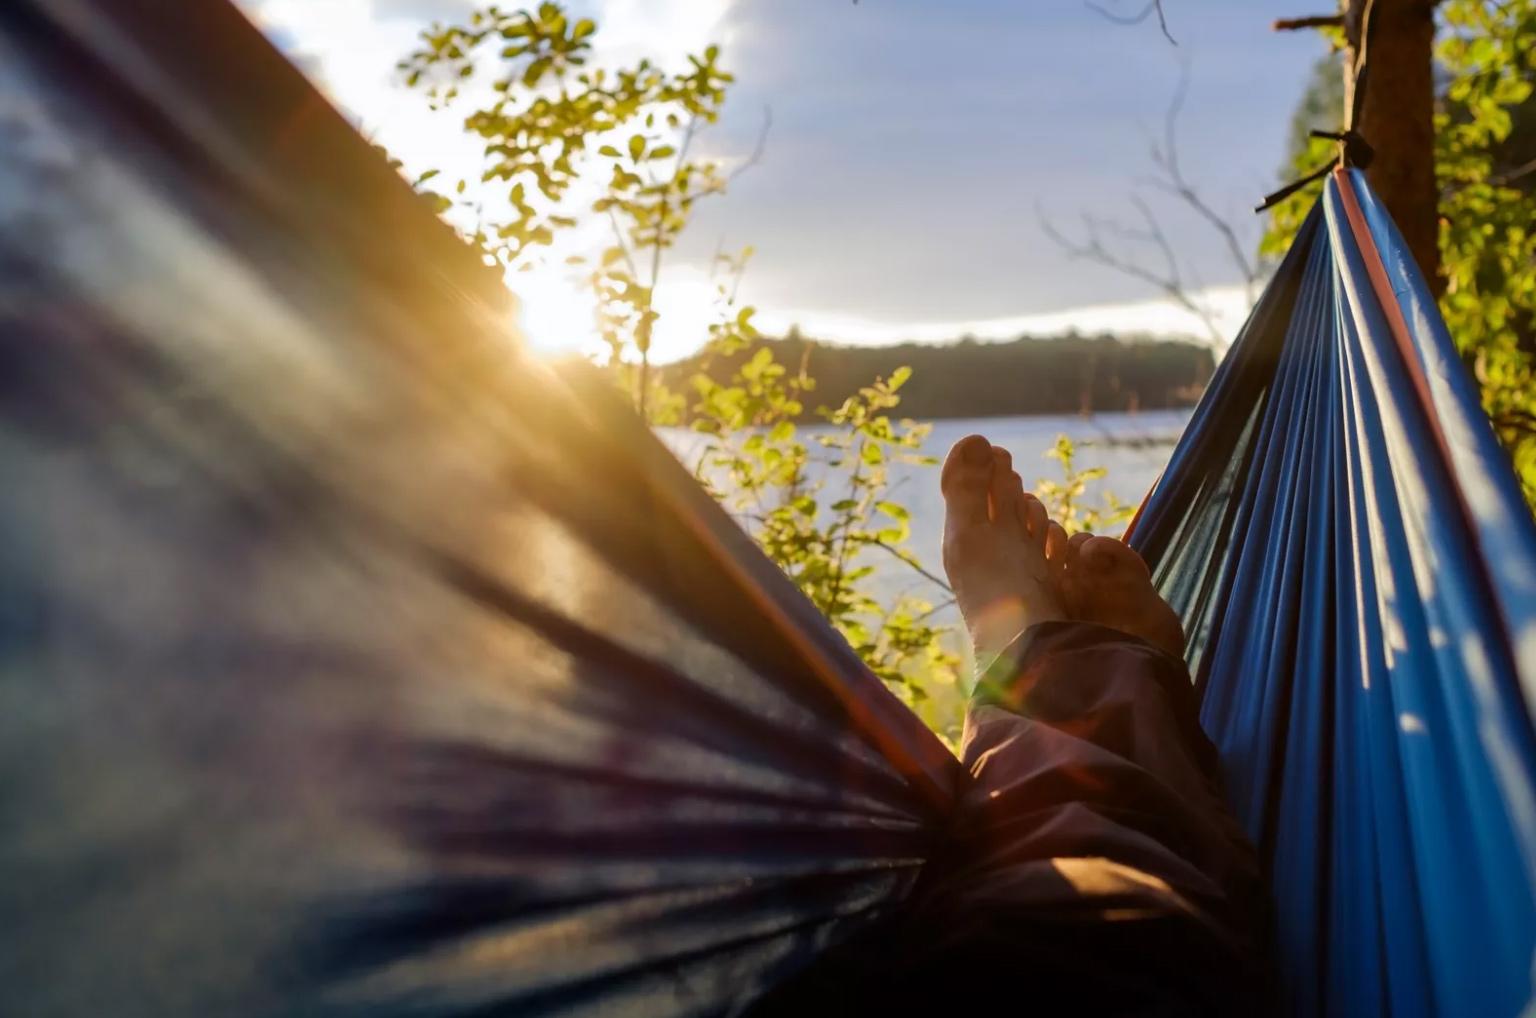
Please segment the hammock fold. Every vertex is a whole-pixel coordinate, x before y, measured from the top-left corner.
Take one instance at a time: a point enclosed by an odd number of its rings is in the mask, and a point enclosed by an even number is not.
[[[230,5],[57,1],[0,7],[0,626],[0,964],[8,1007],[27,1014],[238,1015],[720,1014],[733,1012],[900,902],[930,852],[959,777],[958,765],[596,375],[557,374],[520,354],[503,285]]]

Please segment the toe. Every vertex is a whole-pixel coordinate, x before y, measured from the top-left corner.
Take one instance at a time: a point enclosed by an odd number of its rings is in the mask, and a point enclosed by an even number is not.
[[[1069,539],[1068,558],[1075,560],[1081,552],[1083,545],[1095,536],[1089,532],[1079,532],[1072,535]]]
[[[1049,513],[1039,499],[1033,495],[1024,495],[1023,500],[1025,520],[1029,537],[1043,550],[1047,542],[1049,522]]]
[[[945,462],[941,477],[941,485],[949,518],[957,522],[972,523],[986,522],[988,515],[988,491],[992,473],[993,457],[991,445],[983,436],[973,435],[963,439],[954,446]]]
[[[1078,556],[1084,568],[1090,572],[1104,576],[1108,576],[1119,573],[1129,578],[1144,580],[1149,578],[1150,572],[1141,557],[1127,545],[1117,539],[1103,536],[1093,536],[1082,543],[1078,551]]]
[[[1045,548],[1047,560],[1055,570],[1059,571],[1065,568],[1067,562],[1070,545],[1067,533],[1059,523],[1051,521],[1048,526]]]
[[[990,490],[994,521],[1022,540],[1026,535],[1023,505],[1024,492],[1020,476],[1011,469],[1011,462],[1006,453],[995,455]],[[1001,451],[994,449],[994,454]]]

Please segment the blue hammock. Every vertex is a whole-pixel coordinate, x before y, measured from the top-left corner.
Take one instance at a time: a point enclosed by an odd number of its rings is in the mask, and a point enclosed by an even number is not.
[[[1132,531],[1132,544],[1152,563],[1159,586],[1185,619],[1205,727],[1222,751],[1231,804],[1271,864],[1286,982],[1300,1014],[1514,1015],[1531,999],[1532,952],[1536,945],[1536,754],[1530,708],[1536,701],[1536,529],[1438,312],[1403,242],[1360,174],[1337,172],[1220,370]]]
[[[879,926],[914,886],[967,776],[598,378],[555,374],[509,350],[505,291],[390,169],[228,3],[14,0],[0,7],[0,644],[0,1011],[58,1015],[477,1015],[585,1012],[672,1015],[737,1014],[838,943]],[[1133,533],[1192,632],[1191,659],[1236,808],[1273,864],[1288,991],[1298,1014],[1516,1015],[1527,1001],[1536,928],[1530,705],[1536,686],[1536,534],[1432,305],[1361,179],[1337,176],[1224,364]]]

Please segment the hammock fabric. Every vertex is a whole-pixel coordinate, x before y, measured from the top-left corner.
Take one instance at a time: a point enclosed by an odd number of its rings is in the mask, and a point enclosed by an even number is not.
[[[1424,282],[1399,236],[1358,171],[1337,171],[1214,380],[1130,536],[1191,634],[1190,662],[1203,699],[1202,722],[1222,751],[1230,803],[1270,863],[1285,981],[1299,1014],[1515,1015],[1530,1001],[1536,926],[1536,750],[1531,721],[1536,695],[1536,535],[1520,491]]]
[[[14,0],[0,9],[0,690],[0,976],[24,1014],[732,1014],[901,907],[970,778],[606,388],[605,381],[528,364],[508,342],[512,309],[498,280],[227,3]],[[1531,686],[1536,652],[1536,536],[1431,304],[1361,180],[1337,178],[1227,360],[1134,532],[1188,623],[1208,728],[1225,755],[1234,805],[1272,862],[1294,1009],[1306,1013],[1515,1015],[1528,997],[1534,926]]]

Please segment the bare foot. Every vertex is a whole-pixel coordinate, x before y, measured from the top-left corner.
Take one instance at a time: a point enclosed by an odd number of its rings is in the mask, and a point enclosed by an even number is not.
[[[1092,622],[1135,635],[1177,657],[1184,656],[1185,636],[1178,616],[1161,597],[1152,583],[1149,569],[1137,553],[1121,541],[1108,537],[1079,533],[1068,541],[1060,588],[1063,605],[1074,619]]]
[[[1065,566],[1048,561],[1046,550],[1050,527],[1044,505],[1026,493],[1006,451],[992,447],[984,437],[972,435],[955,444],[944,466],[941,482],[946,504],[943,556],[945,568],[980,659],[1000,652],[1022,631],[1035,623],[1066,618],[1056,590],[1055,576],[1065,574]]]

